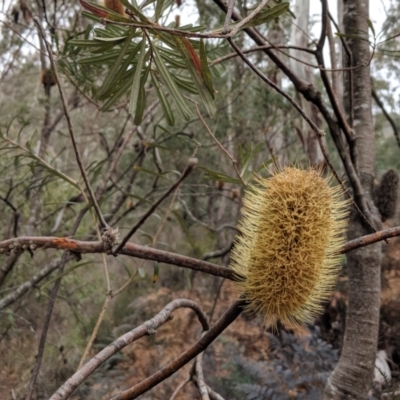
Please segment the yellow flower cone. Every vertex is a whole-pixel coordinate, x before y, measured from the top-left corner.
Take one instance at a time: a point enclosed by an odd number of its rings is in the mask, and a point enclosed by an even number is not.
[[[349,211],[349,200],[343,200],[344,190],[339,186],[333,188],[329,186],[330,176],[326,180],[316,169],[304,170],[287,167],[267,179],[257,178],[257,186],[251,185],[245,195],[242,210],[242,217],[238,227],[241,233],[237,235],[231,258],[231,267],[239,278],[238,284],[248,303],[247,309],[262,316],[267,326],[275,326],[279,320],[284,324],[295,325],[311,322],[321,310],[321,302],[328,299],[336,281],[342,258],[339,252],[345,239],[343,234],[346,230]]]

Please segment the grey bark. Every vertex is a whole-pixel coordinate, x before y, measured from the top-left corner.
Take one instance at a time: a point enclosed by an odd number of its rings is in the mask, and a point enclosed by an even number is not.
[[[323,400],[356,399],[365,400],[371,385],[378,339],[380,295],[380,268],[381,244],[377,243],[371,246],[352,251],[347,255],[348,275],[348,294],[349,298],[343,346],[340,359],[325,388]],[[356,166],[365,194],[370,213],[369,218],[373,220],[375,225],[379,224],[377,211],[372,201],[372,188],[374,176],[375,153],[374,136],[371,109],[371,94],[370,71],[369,67],[364,67],[353,70],[354,126],[356,137],[355,146]],[[369,4],[368,0],[344,0],[343,5],[343,23],[346,34],[357,34],[366,36],[368,29],[367,21]],[[356,39],[346,40],[352,53],[354,66],[368,62],[370,56],[369,45],[367,41]],[[360,216],[353,211],[350,221],[348,239],[356,238],[371,232],[361,221]],[[348,98],[351,94],[348,82],[345,77],[344,92],[344,99]],[[346,113],[350,115],[348,103]]]

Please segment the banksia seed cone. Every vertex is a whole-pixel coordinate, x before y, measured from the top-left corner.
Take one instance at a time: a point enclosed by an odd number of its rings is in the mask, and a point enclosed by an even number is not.
[[[382,222],[384,222],[388,219],[394,217],[396,212],[398,196],[399,182],[399,178],[398,174],[394,169],[390,169],[383,175],[381,181],[379,185],[375,191],[375,202],[378,208],[382,218]]]
[[[244,198],[241,221],[238,226],[241,233],[237,236],[231,258],[231,267],[238,276],[238,284],[248,303],[247,310],[263,316],[265,324],[275,326],[278,320],[283,323],[296,325],[312,321],[321,309],[321,302],[327,299],[335,284],[341,260],[339,252],[345,240],[343,234],[346,228],[349,211],[349,201],[343,199],[344,192],[340,186],[333,188],[329,186],[330,177],[325,180],[315,169],[303,170],[287,167],[267,179],[257,178],[258,187],[251,185]]]

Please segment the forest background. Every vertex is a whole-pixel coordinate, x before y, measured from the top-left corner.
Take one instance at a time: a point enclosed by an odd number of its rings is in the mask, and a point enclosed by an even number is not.
[[[219,1],[199,0],[193,3],[165,1],[133,2],[136,31],[130,31],[124,19],[82,2],[20,0],[2,3],[0,58],[0,214],[2,218],[0,250],[0,399],[44,399],[50,397],[76,370],[117,338],[149,320],[172,301],[173,319],[156,330],[146,327],[145,336],[111,355],[75,389],[70,399],[135,398],[128,388],[150,399],[213,399],[364,398],[396,393],[400,360],[398,250],[399,242],[395,237],[387,243],[376,241],[400,234],[396,202],[387,213],[378,200],[385,189],[389,198],[396,198],[400,160],[398,72],[398,3],[386,1],[372,7],[367,18],[368,0],[339,1],[337,13],[328,14],[333,2],[292,1],[263,2],[256,18],[257,3],[245,0],[233,2],[232,21],[251,16],[232,37],[228,6]],[[228,266],[245,189],[254,172],[267,176],[274,163],[319,166],[347,183],[355,204],[350,225],[346,257],[335,293],[316,323],[303,329],[266,331],[259,320],[241,312]],[[197,341],[218,320],[228,328],[200,355],[158,386],[138,390],[139,385]],[[385,350],[393,380],[371,390],[376,350]],[[357,237],[373,235],[369,247],[362,247]],[[125,247],[116,244],[118,233]],[[111,247],[121,254],[109,255]]]

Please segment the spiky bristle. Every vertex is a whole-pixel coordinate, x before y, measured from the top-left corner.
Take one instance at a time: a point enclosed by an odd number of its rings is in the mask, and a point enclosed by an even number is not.
[[[346,228],[349,211],[349,200],[343,200],[343,189],[339,186],[333,188],[329,186],[330,177],[324,179],[316,169],[304,170],[288,167],[266,179],[256,178],[258,185],[251,185],[244,198],[241,221],[238,226],[241,233],[237,235],[231,258],[231,267],[238,276],[238,284],[248,303],[247,310],[263,316],[266,325],[274,325],[279,321],[296,325],[312,321],[321,309],[321,302],[327,299],[335,284],[342,257],[338,254],[345,240],[343,234]]]

